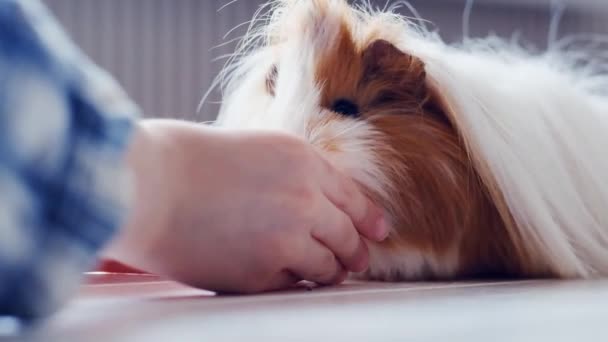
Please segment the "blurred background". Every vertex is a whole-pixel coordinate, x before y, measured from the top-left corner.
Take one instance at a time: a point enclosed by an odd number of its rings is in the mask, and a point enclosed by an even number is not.
[[[111,72],[140,106],[147,117],[172,117],[211,121],[217,113],[219,97],[216,91],[197,115],[196,111],[200,100],[225,60],[217,58],[234,50],[234,43],[218,46],[244,33],[244,26],[225,37],[233,28],[251,19],[254,12],[264,0],[44,0],[77,43],[94,61]],[[563,8],[557,38],[573,34],[608,34],[608,0],[474,0],[470,18],[470,35],[476,37],[491,34],[507,37],[517,35],[523,40],[541,49],[546,47],[552,18]],[[410,0],[409,2],[423,18],[431,21],[446,41],[460,41],[463,33],[463,15],[467,0]],[[387,0],[371,0],[383,7]],[[413,16],[405,7],[401,9],[402,14]]]

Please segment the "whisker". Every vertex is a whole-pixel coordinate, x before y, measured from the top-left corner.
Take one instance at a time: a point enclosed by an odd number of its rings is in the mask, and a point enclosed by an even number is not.
[[[232,0],[227,3],[221,6],[217,11],[218,13],[223,10],[227,7],[237,2],[239,0]]]

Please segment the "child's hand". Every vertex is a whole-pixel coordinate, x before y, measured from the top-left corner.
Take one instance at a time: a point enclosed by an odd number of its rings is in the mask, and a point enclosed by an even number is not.
[[[139,268],[166,276],[193,286],[224,292],[254,292],[284,288],[300,280],[307,280],[325,284],[334,284],[343,281],[348,271],[362,272],[368,267],[368,250],[360,235],[375,241],[383,240],[388,233],[382,211],[373,205],[350,179],[338,172],[309,145],[293,137],[276,133],[224,131],[193,124],[161,120],[143,122],[136,137],[129,157],[134,169],[137,189],[135,207],[130,222],[108,251],[110,256]]]

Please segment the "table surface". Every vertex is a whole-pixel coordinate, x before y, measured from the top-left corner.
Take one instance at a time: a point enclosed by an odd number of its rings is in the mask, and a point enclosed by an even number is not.
[[[349,282],[341,286],[325,288],[306,286],[282,292],[251,296],[217,296],[213,293],[189,288],[151,276],[141,275],[99,275],[90,275],[90,282],[70,305],[32,335],[27,337],[27,341],[245,341],[469,341],[608,341],[608,281],[539,281],[431,283],[381,283]]]

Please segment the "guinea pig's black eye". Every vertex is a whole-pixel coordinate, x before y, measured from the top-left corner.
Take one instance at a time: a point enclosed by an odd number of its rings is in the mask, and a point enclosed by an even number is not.
[[[353,117],[358,117],[360,113],[357,104],[349,100],[345,99],[337,99],[333,104],[331,108],[331,110],[335,112],[346,116]]]

